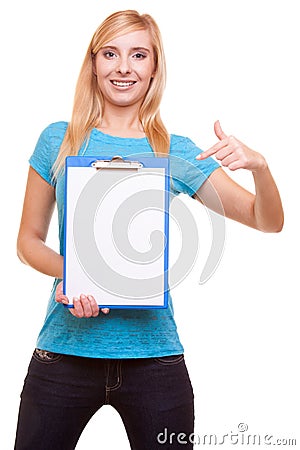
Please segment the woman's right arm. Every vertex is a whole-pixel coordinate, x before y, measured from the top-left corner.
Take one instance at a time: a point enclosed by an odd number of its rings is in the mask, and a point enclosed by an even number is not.
[[[48,231],[55,204],[55,191],[54,187],[50,185],[30,166],[28,176],[20,227],[17,242],[17,252],[18,256],[22,262],[45,274],[61,279],[63,276],[63,256],[60,255],[45,244]]]

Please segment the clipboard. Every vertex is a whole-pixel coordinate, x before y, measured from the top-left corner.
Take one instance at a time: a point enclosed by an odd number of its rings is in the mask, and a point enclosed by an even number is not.
[[[99,307],[118,308],[166,308],[168,303],[169,235],[169,212],[170,192],[169,159],[162,157],[126,157],[108,155],[99,157],[81,156],[70,156],[66,158],[65,169],[64,234],[64,264],[63,293],[68,296],[70,303],[66,307],[73,307],[73,298],[82,295],[93,295]]]

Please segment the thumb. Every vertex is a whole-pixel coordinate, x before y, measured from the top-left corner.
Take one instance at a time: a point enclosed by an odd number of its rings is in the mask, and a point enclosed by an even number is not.
[[[214,131],[216,135],[219,139],[220,140],[225,139],[227,136],[223,131],[220,124],[219,120],[217,120],[214,124]]]
[[[57,284],[56,291],[56,295],[61,295],[63,292],[63,281],[61,281]]]

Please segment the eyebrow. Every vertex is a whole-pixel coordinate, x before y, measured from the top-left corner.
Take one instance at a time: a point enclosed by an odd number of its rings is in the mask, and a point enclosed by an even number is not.
[[[143,51],[149,53],[150,53],[150,50],[149,49],[145,47],[140,47],[140,46],[138,47],[133,47],[129,49],[132,51]],[[109,46],[105,46],[100,49],[104,50],[102,49],[107,49],[118,50],[118,47],[114,46],[113,46],[107,45]]]

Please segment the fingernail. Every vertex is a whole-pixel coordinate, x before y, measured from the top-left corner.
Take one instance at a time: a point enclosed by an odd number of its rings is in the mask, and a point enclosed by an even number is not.
[[[109,312],[109,308],[103,308],[102,311],[104,314],[108,314]]]
[[[86,296],[82,294],[80,297],[83,301],[86,297]]]
[[[92,301],[93,299],[91,295],[88,295],[87,297],[89,301]]]

